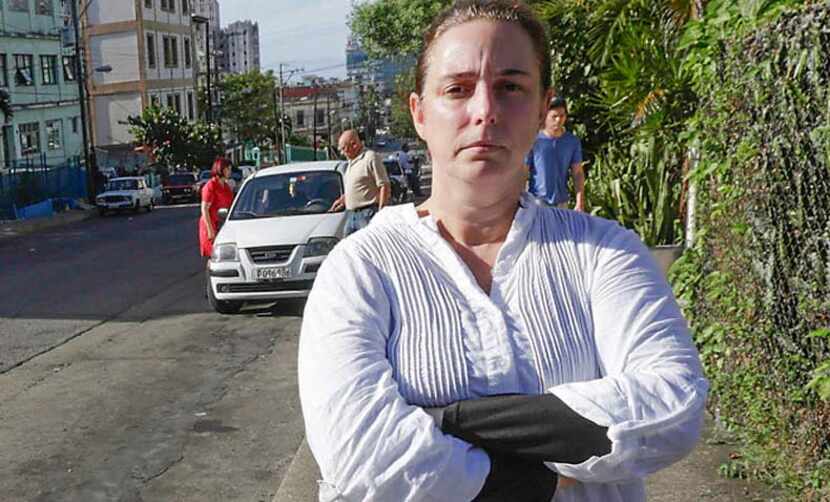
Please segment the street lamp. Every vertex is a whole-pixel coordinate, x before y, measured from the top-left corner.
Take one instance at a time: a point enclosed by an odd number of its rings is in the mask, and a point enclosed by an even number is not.
[[[210,25],[209,18],[200,15],[194,14],[191,17],[192,22],[198,24],[205,24],[205,43],[206,65],[206,80],[208,103],[208,109],[206,115],[208,123],[212,123],[212,116],[213,100],[211,86],[211,71],[210,62],[211,58],[210,47]]]

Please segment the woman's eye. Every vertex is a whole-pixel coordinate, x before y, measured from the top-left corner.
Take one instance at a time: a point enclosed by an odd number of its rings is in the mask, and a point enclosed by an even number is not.
[[[451,85],[445,89],[445,94],[454,97],[463,96],[466,92],[466,87],[459,85]]]
[[[501,86],[503,90],[504,90],[508,92],[517,92],[522,90],[522,86],[514,82],[504,82]]]

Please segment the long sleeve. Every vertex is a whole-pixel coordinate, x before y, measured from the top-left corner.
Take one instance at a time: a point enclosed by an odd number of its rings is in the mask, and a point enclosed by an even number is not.
[[[699,437],[708,385],[704,377],[698,354],[671,290],[647,249],[634,233],[606,222],[594,225],[594,245],[586,243],[585,277],[593,321],[593,328],[602,379],[564,384],[548,389],[574,410],[595,423],[607,427],[612,446],[610,454],[591,458],[579,464],[556,463],[552,466],[561,474],[584,482],[597,483],[623,482],[643,477],[679,460],[691,451]]]
[[[408,405],[401,396],[386,354],[389,332],[393,323],[388,291],[379,270],[352,250],[348,250],[357,235],[340,244],[325,261],[318,274],[304,312],[299,351],[299,388],[308,442],[323,474],[320,500],[355,501],[471,501],[480,492],[490,469],[490,462],[486,453],[463,441],[442,433],[422,408]]]

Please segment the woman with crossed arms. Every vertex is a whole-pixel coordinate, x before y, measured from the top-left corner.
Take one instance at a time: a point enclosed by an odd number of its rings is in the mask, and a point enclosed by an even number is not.
[[[320,501],[477,501],[640,502],[646,499],[643,477],[686,456],[698,440],[708,386],[697,353],[668,284],[638,237],[615,223],[573,211],[538,206],[524,190],[527,173],[523,163],[551,99],[549,46],[541,23],[523,3],[510,0],[460,0],[433,22],[418,61],[416,90],[409,99],[412,118],[433,159],[432,196],[417,208],[413,204],[383,209],[367,228],[338,244],[321,267],[306,306],[299,348],[299,387],[309,445],[321,469]]]

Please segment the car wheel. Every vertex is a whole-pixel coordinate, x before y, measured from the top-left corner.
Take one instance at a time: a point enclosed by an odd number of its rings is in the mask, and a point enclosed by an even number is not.
[[[99,207],[98,212],[100,216],[104,216],[108,213],[107,212],[105,208],[100,208]]]
[[[139,212],[141,208],[140,201],[138,200],[137,199],[134,203],[133,211],[136,213],[138,213]]]
[[[242,305],[242,301],[232,301],[218,300],[215,296],[208,276],[206,283],[206,287],[207,297],[210,305],[218,314],[229,315],[237,314],[241,309]]]
[[[147,207],[147,211],[148,213],[153,211],[154,209],[154,201],[152,200],[150,200],[149,204]]]

